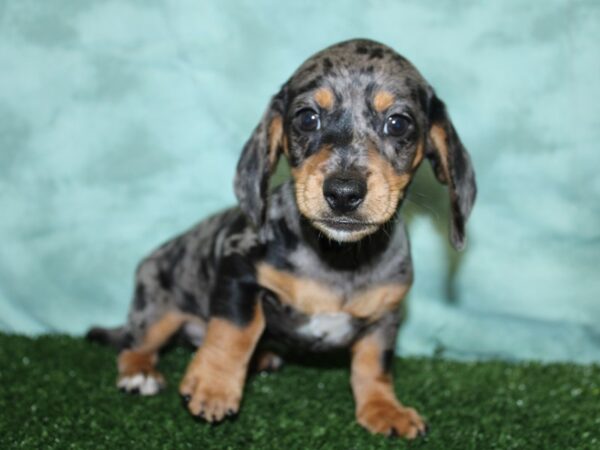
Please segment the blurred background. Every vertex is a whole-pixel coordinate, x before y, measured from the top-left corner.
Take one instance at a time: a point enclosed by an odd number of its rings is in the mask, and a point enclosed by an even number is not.
[[[456,127],[474,161],[480,193],[468,226],[469,243],[465,252],[457,255],[448,245],[447,195],[424,163],[403,212],[409,223],[416,277],[408,302],[408,319],[399,336],[398,353],[476,358],[600,361],[600,68],[600,3],[596,1],[480,2],[465,0],[451,2],[374,0],[303,2],[219,0],[0,1],[0,331],[33,334],[54,332],[81,334],[92,324],[116,325],[123,322],[129,306],[135,265],[149,250],[213,212],[234,204],[232,185],[234,169],[241,147],[265,109],[268,99],[307,56],[338,41],[362,36],[386,43],[413,61],[447,104]]]

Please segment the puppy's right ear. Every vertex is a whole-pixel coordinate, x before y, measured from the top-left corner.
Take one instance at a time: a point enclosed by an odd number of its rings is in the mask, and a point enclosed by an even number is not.
[[[259,227],[264,223],[266,211],[269,180],[271,175],[275,169],[282,150],[284,135],[283,125],[287,93],[287,89],[285,85],[277,95],[273,97],[261,120],[246,143],[238,162],[234,185],[234,190],[241,209],[250,220],[255,227]]]

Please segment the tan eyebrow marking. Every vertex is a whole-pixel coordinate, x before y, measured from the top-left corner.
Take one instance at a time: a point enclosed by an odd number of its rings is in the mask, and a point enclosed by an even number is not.
[[[377,112],[381,112],[385,110],[390,107],[393,103],[395,99],[394,95],[389,92],[385,91],[378,91],[374,97],[373,103],[374,107]]]
[[[320,107],[326,109],[330,109],[333,105],[334,100],[334,96],[331,90],[327,88],[320,88],[315,92],[314,97],[315,100]]]

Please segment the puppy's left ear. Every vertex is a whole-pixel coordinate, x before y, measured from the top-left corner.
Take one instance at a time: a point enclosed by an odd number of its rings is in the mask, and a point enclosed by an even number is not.
[[[442,183],[448,186],[451,210],[450,240],[455,250],[462,250],[466,244],[465,225],[474,204],[477,192],[475,176],[470,157],[460,140],[458,135],[449,117],[444,103],[432,92],[429,103],[429,130],[426,149],[426,155],[432,165],[437,178]]]
[[[265,218],[270,177],[275,169],[282,150],[284,132],[283,123],[287,90],[285,85],[278,94],[273,97],[261,120],[246,143],[238,162],[234,185],[234,190],[241,209],[250,220],[255,227],[260,227],[264,222]]]

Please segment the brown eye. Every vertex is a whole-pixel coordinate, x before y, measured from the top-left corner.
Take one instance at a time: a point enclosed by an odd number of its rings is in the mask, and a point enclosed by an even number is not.
[[[304,109],[299,112],[297,116],[300,129],[307,132],[314,131],[320,129],[320,119],[319,114],[315,111],[311,109]]]
[[[397,137],[400,137],[406,134],[410,127],[412,122],[410,118],[404,115],[397,114],[393,114],[386,119],[383,130],[386,135]]]

